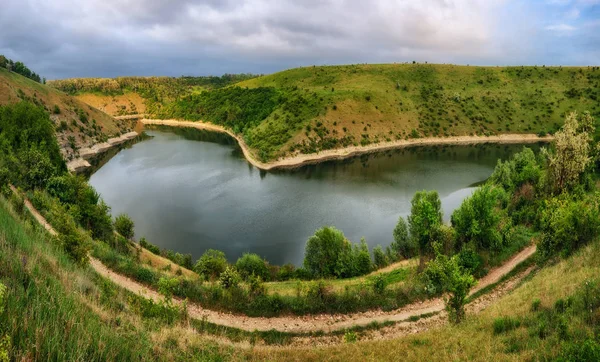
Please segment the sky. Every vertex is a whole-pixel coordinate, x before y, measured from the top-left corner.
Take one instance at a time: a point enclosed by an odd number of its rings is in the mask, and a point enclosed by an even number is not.
[[[34,71],[49,79],[76,77],[215,75],[227,73],[250,73],[265,74],[300,66],[367,63],[420,62],[483,65],[600,65],[600,0],[313,0],[3,0],[0,6],[0,54],[23,62]]]

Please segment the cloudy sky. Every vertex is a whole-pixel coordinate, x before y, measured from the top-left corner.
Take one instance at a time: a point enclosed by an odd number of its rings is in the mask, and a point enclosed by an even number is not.
[[[73,77],[111,77],[123,75],[202,75],[245,72],[269,73],[292,67],[308,65],[416,61],[423,62],[492,65],[542,64],[551,65],[600,65],[600,0],[281,0],[3,0],[0,6],[0,53],[12,59],[24,61],[33,70],[50,79]]]

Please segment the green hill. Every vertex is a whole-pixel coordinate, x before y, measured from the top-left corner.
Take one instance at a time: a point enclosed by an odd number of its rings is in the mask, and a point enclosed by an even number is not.
[[[225,88],[193,92],[165,104],[149,113],[154,117],[209,121],[224,126],[244,135],[248,144],[262,160],[268,160],[300,153],[313,153],[321,150],[419,137],[445,137],[457,135],[489,135],[507,133],[552,133],[560,127],[567,112],[589,110],[596,119],[600,114],[600,67],[487,67],[423,64],[383,64],[371,65],[319,66],[298,68],[246,80]],[[79,94],[85,93],[87,89],[81,88]]]
[[[53,88],[30,79],[1,67],[0,68],[0,105],[12,104],[25,100],[29,101],[42,108],[48,113],[55,126],[56,134],[64,156],[68,158],[72,157],[75,150],[86,147],[131,130],[131,122],[117,121],[112,117],[77,99]]]

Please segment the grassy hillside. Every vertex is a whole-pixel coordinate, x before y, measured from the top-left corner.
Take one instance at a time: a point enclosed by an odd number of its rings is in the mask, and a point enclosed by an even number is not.
[[[82,101],[113,116],[119,116],[159,112],[164,105],[175,101],[184,96],[201,92],[205,90],[217,89],[255,76],[251,74],[226,74],[220,77],[213,76],[199,77],[121,77],[113,79],[107,78],[77,78],[48,81],[48,85],[76,97]]]
[[[274,87],[278,89],[298,88],[319,99],[321,107],[316,117],[306,120],[304,129],[300,132],[295,131],[285,146],[292,147],[297,144],[315,144],[307,150],[318,150],[324,138],[320,129],[324,129],[326,136],[351,136],[354,143],[367,143],[411,137],[509,133],[549,133],[558,129],[566,112],[574,110],[589,110],[596,116],[600,115],[600,67],[569,68],[553,67],[486,67],[416,64],[387,64],[383,65],[360,65],[298,68],[241,82],[239,87]],[[271,119],[260,127],[275,127],[277,120]]]
[[[55,126],[58,140],[63,152],[68,158],[73,156],[75,150],[89,146],[125,132],[131,129],[129,122],[121,121],[115,121],[112,117],[89,105],[57,90],[0,67],[0,105],[12,104],[23,100],[27,100],[45,109],[49,114]]]
[[[313,153],[321,150],[419,137],[445,137],[461,135],[492,135],[504,133],[552,133],[560,128],[566,112],[588,110],[598,119],[600,115],[600,67],[486,67],[422,64],[383,64],[379,65],[359,65],[304,67],[244,80],[232,86],[215,90],[199,87],[162,99],[160,107],[146,108],[146,112],[158,118],[173,118],[208,121],[223,125],[244,136],[248,144],[262,160],[268,160],[300,153]],[[79,87],[77,93],[84,100],[97,106],[108,107],[111,102],[122,105],[119,98],[93,96],[89,95],[98,90],[93,87]],[[148,101],[151,97],[143,92],[129,87],[128,91],[137,92]],[[131,107],[120,110],[131,113]]]

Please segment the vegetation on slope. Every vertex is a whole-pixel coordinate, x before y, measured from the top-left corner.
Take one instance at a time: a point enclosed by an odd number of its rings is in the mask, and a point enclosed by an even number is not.
[[[596,119],[600,116],[600,67],[483,67],[423,64],[386,64],[382,65],[354,65],[298,68],[242,81],[230,87],[183,96],[177,99],[173,97],[159,109],[152,109],[147,112],[156,117],[209,121],[226,127],[243,136],[247,143],[263,161],[301,153],[312,153],[328,149],[423,137],[439,137],[517,133],[552,134],[560,128],[567,113],[588,109]]]
[[[19,61],[15,62],[12,60],[7,58],[3,55],[0,55],[0,68],[5,68],[10,71],[12,71],[39,83],[44,83],[44,85],[46,81],[44,77],[43,80],[40,76],[31,70],[23,63]]]
[[[106,78],[78,78],[48,81],[48,85],[80,99],[85,102],[114,116],[130,115],[147,113],[154,114],[160,111],[162,107],[187,95],[198,93],[204,90],[217,89],[256,76],[251,74],[226,74],[220,77],[214,76],[197,77],[185,76],[176,78],[172,77],[119,77],[114,79]]]
[[[121,121],[117,122],[110,116],[89,105],[48,86],[36,82],[0,66],[0,106],[13,104],[26,101],[39,107],[48,113],[62,152],[65,157],[69,159],[76,156],[79,149],[101,142],[131,130],[131,122]]]

